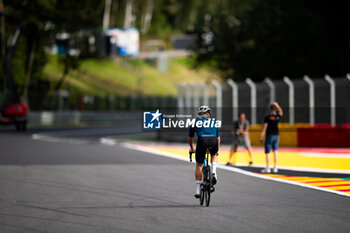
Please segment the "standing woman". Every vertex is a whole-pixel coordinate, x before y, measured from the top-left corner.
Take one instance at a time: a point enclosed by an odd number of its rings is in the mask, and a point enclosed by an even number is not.
[[[281,108],[277,102],[274,102],[270,107],[270,114],[266,116],[265,115],[263,128],[260,137],[260,142],[263,143],[263,137],[266,131],[265,144],[266,164],[266,168],[261,171],[263,173],[269,173],[271,172],[270,165],[270,159],[269,155],[271,150],[272,149],[274,156],[274,165],[273,172],[276,173],[278,172],[277,163],[277,152],[279,141],[279,131],[278,124],[280,120],[283,115],[283,112]]]

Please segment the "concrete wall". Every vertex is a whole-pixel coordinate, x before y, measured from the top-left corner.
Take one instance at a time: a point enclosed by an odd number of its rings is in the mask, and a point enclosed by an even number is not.
[[[28,118],[30,124],[51,125],[59,123],[68,124],[95,123],[110,123],[122,121],[135,121],[140,120],[141,122],[142,115],[140,112],[136,112],[132,113],[128,112],[92,112],[86,111],[82,112],[78,111],[42,111],[38,112],[30,112]]]

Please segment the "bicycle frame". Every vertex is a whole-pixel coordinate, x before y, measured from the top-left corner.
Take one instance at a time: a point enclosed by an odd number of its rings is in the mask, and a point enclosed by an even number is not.
[[[208,177],[207,175],[209,174],[209,180],[211,183],[211,175],[210,171],[209,158],[210,153],[209,149],[207,149],[204,161],[202,170],[203,178],[202,177],[203,182],[206,182]]]
[[[209,159],[210,153],[209,149],[207,148],[205,157],[202,171],[203,175],[203,180],[201,186],[200,201],[200,205],[203,205],[205,198],[206,206],[208,207],[210,203],[211,192],[212,186],[212,175],[210,171]]]
[[[208,207],[210,203],[210,198],[213,187],[214,188],[212,184],[212,175],[210,171],[210,167],[209,162],[210,151],[208,147],[206,150],[206,154],[204,160],[202,171],[202,183],[200,189],[200,195],[199,202],[200,200],[200,205],[203,205],[205,198],[206,204],[207,208]],[[192,162],[192,153],[194,152],[189,152],[190,158],[190,162]]]

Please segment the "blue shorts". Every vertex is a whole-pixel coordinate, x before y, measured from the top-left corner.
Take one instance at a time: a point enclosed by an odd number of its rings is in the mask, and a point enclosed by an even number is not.
[[[266,154],[270,153],[271,149],[271,147],[273,151],[277,151],[279,142],[279,135],[266,135],[265,142],[265,154]]]

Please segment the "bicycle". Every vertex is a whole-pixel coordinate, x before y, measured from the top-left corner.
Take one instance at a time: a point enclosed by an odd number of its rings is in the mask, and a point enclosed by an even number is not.
[[[210,205],[211,193],[215,191],[215,189],[213,185],[212,184],[212,175],[210,171],[210,166],[208,162],[209,161],[210,151],[211,148],[206,148],[206,153],[203,165],[202,174],[203,174],[202,181],[200,188],[200,196],[199,200],[201,207],[204,203],[204,199],[207,207]],[[192,153],[194,152],[189,152],[190,156],[190,162],[192,162]]]

